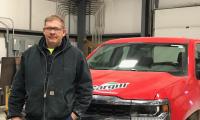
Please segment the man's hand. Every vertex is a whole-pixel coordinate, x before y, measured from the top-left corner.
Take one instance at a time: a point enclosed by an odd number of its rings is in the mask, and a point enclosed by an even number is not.
[[[10,119],[12,120],[24,120],[20,117],[14,117],[12,118]]]
[[[72,111],[71,116],[72,120],[77,120],[78,119],[78,115],[77,117],[76,114],[73,112]]]

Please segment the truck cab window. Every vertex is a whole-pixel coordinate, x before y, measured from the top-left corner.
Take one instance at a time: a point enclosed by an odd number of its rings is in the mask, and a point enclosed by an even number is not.
[[[197,79],[199,79],[200,81],[200,44],[197,44],[196,48],[195,57],[196,67],[195,65],[196,69],[196,75]]]

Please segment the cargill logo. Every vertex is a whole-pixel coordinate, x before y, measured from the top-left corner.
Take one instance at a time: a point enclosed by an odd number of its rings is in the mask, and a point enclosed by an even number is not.
[[[112,90],[122,88],[127,88],[127,87],[129,83],[121,83],[113,82],[109,82],[104,84],[103,84],[99,86],[95,85],[93,87],[94,90]]]

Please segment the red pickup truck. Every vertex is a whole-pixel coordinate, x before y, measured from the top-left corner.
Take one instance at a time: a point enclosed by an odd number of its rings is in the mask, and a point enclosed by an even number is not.
[[[90,106],[87,111],[83,116],[82,120],[200,120],[200,40],[184,38],[168,38],[146,37],[139,37],[137,38],[125,38],[110,40],[105,42],[95,49],[87,58],[89,66],[91,70],[93,81],[93,99]]]

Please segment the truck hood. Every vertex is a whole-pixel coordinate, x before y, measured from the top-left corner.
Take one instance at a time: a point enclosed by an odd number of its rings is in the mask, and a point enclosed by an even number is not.
[[[156,95],[156,93],[164,88],[165,88],[176,82],[180,81],[181,79],[185,79],[182,77],[174,76],[168,73],[164,72],[146,72],[128,71],[124,71],[104,70],[91,70],[91,72],[93,80],[93,87],[94,89],[93,94],[98,95],[114,96],[125,99],[154,99]]]

